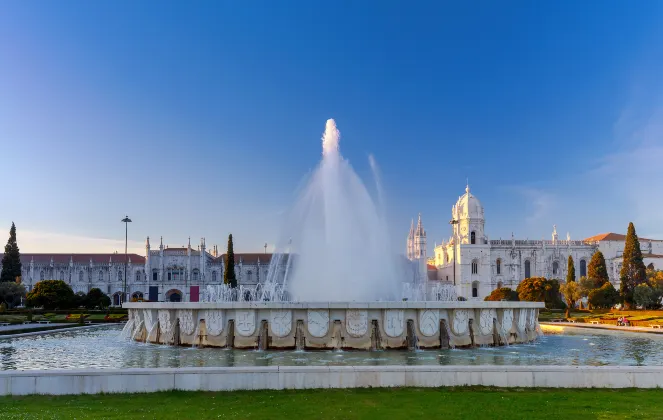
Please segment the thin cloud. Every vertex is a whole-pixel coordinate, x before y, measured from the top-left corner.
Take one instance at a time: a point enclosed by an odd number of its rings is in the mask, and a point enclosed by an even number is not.
[[[556,195],[543,189],[527,186],[511,186],[506,188],[506,189],[518,195],[524,200],[526,212],[525,219],[526,223],[532,225],[539,224],[548,218],[551,214],[556,205],[557,200]]]
[[[21,252],[26,253],[112,253],[114,252],[123,253],[125,244],[124,240],[79,236],[53,232],[48,232],[24,230],[20,230],[17,234],[17,241]],[[128,252],[144,255],[145,250],[144,243],[136,241],[128,240]]]
[[[637,114],[630,110],[624,113],[618,123],[617,130],[620,134],[615,144],[615,152],[608,154],[602,158],[596,168],[588,174],[609,187],[615,200],[623,201],[627,204],[630,217],[640,226],[639,233],[653,236],[654,232],[659,232],[663,223],[663,194],[661,194],[661,185],[663,185],[663,105],[651,111],[643,110],[641,114]],[[629,127],[631,131],[625,131],[623,127]],[[630,119],[626,119],[623,115],[628,115]]]

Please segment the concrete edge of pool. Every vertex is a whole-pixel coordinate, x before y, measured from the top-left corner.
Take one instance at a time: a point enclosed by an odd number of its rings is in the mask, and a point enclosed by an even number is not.
[[[27,395],[36,394],[59,395],[110,393],[136,393],[175,390],[206,391],[261,390],[333,388],[482,386],[511,387],[580,388],[663,388],[663,366],[498,366],[482,365],[478,366],[339,366],[327,367],[305,366],[183,368],[157,368],[0,371],[0,395]]]

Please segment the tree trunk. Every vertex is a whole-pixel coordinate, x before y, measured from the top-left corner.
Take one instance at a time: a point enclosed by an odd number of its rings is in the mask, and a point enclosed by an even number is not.
[[[570,309],[568,305],[567,307],[565,316],[568,320],[570,317]]]

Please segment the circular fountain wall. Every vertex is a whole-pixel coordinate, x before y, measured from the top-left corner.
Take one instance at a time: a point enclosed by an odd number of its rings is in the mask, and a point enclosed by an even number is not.
[[[339,152],[340,132],[331,118],[327,123],[322,139],[322,160],[311,175],[285,219],[280,240],[271,259],[266,281],[254,287],[231,288],[224,284],[210,285],[203,289],[200,303],[128,303],[130,318],[122,334],[136,340],[156,343],[238,348],[351,349],[432,348],[483,345],[505,345],[530,341],[536,338],[539,330],[537,320],[542,303],[516,302],[458,302],[454,286],[428,283],[425,260],[409,261],[395,253],[389,238],[383,200],[374,200],[361,180]],[[375,161],[371,160],[379,198],[381,193]]]

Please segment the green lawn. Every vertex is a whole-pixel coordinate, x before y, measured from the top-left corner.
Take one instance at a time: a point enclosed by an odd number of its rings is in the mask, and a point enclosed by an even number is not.
[[[364,389],[285,391],[249,391],[218,393],[202,392],[167,392],[163,393],[50,397],[46,396],[12,397],[0,397],[0,417],[5,420],[16,419],[209,419],[215,418],[246,419],[360,419],[369,418],[402,419],[424,418],[429,419],[576,419],[663,419],[663,390],[573,390],[533,389],[453,388],[428,389],[406,388],[402,389]]]

